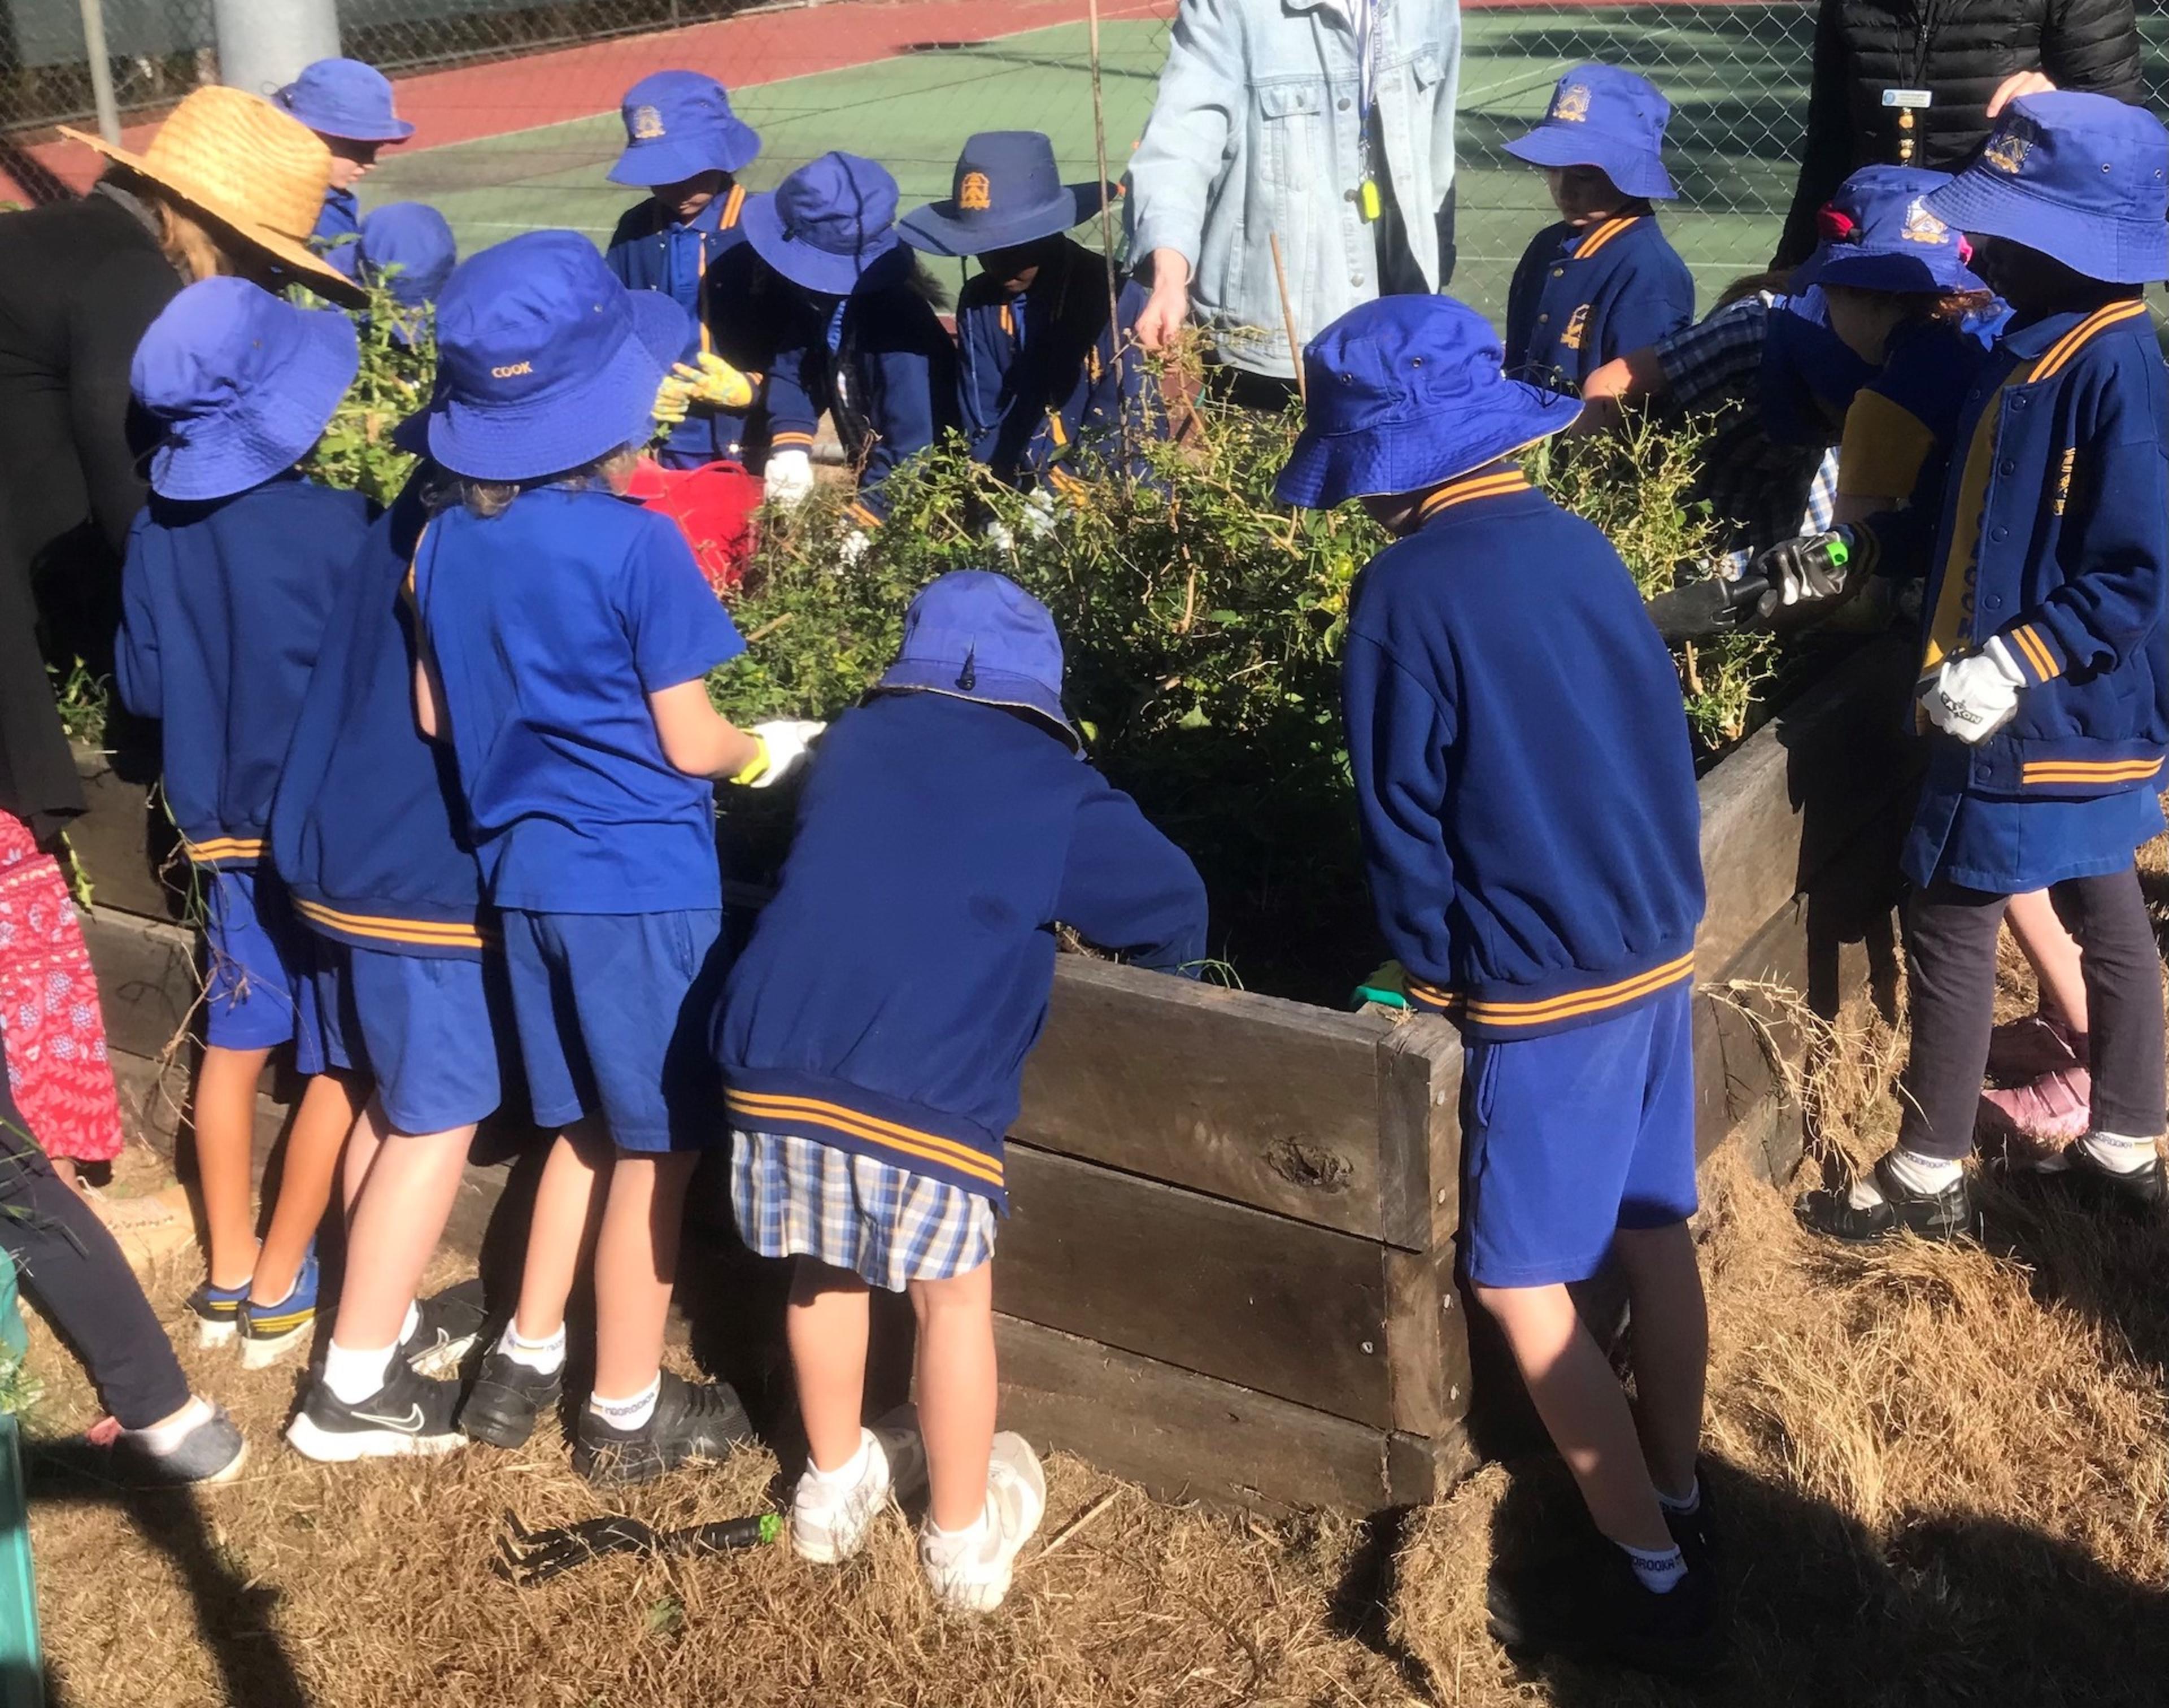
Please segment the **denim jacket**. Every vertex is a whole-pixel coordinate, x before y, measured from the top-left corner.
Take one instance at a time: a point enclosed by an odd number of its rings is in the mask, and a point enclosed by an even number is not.
[[[1212,331],[1223,361],[1287,378],[1296,371],[1286,335],[1270,240],[1278,235],[1298,338],[1310,338],[1344,312],[1379,294],[1376,229],[1360,211],[1360,71],[1355,37],[1343,0],[1182,0],[1153,112],[1131,165],[1131,254],[1141,258],[1164,247],[1190,260],[1194,314]],[[1458,0],[1390,0],[1378,6],[1380,42],[1377,78],[1381,188],[1401,210],[1414,261],[1434,290],[1442,285],[1442,225],[1454,168],[1453,127],[1460,47]]]

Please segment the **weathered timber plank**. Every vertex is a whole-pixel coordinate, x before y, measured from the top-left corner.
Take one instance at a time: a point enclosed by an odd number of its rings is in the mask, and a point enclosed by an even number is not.
[[[1462,1051],[1459,1036],[1446,1021],[1431,1016],[1410,1016],[1378,1043],[1378,1126],[1381,1173],[1381,1236],[1388,1243],[1414,1251],[1426,1250],[1436,1242],[1439,1212],[1458,1213],[1458,1093]]]
[[[1391,1024],[1377,1017],[1348,1014],[1068,955],[1058,963],[1049,1024],[1026,1065],[1022,1113],[1015,1136],[1038,1148],[1141,1173],[1345,1232],[1378,1237],[1381,1221],[1377,1050]]]
[[[1012,1213],[1001,1232],[994,1275],[996,1307],[1005,1313],[1360,1422],[1384,1427],[1392,1421],[1380,1246],[1370,1242],[1013,1143],[1007,1152]]]
[[[150,806],[147,787],[119,777],[104,753],[73,743],[73,753],[88,810],[68,825],[68,842],[75,859],[90,880],[98,906],[160,919],[171,917],[173,900],[160,872],[163,855],[174,846],[170,825]]]
[[[194,935],[184,928],[97,907],[82,918],[83,931],[100,989],[109,1049],[149,1058],[159,1057],[187,1026],[196,1006],[199,992]]]
[[[1426,1436],[1442,1435],[1456,1427],[1467,1406],[1470,1366],[1465,1316],[1454,1280],[1454,1248],[1449,1243],[1429,1253],[1415,1253],[1382,1248],[1388,1313],[1385,1330],[1392,1389],[1393,1423],[1396,1430]]]
[[[1009,1317],[996,1316],[1003,1427],[1019,1429],[1037,1445],[1074,1451],[1101,1468],[1141,1482],[1154,1497],[1271,1511],[1324,1506],[1367,1514],[1388,1504],[1384,1432]]]
[[[1464,1429],[1457,1422],[1442,1436],[1426,1437],[1395,1432],[1387,1440],[1387,1505],[1396,1508],[1424,1505],[1443,1498],[1480,1462]]]

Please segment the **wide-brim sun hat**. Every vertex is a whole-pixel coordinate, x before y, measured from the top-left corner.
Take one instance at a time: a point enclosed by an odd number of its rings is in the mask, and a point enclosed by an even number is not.
[[[1617,67],[1592,63],[1575,67],[1559,79],[1544,117],[1527,135],[1503,145],[1504,152],[1529,164],[1558,169],[1585,165],[1602,170],[1622,194],[1642,200],[1670,200],[1677,194],[1661,154],[1671,104],[1645,79]]]
[[[989,571],[965,570],[948,572],[922,588],[908,608],[899,654],[871,692],[877,694],[909,692],[930,694],[1030,713],[1044,721],[1074,752],[1081,753],[1083,742],[1062,704],[1063,652],[1059,634],[1047,607],[1009,578]]]
[[[358,342],[353,321],[338,311],[301,309],[244,280],[221,276],[189,285],[176,296],[147,331],[131,361],[131,391],[163,434],[149,458],[149,484],[163,498],[187,501],[214,500],[248,490],[295,466],[320,439],[358,371]]]
[[[725,88],[714,78],[690,71],[665,70],[637,82],[624,96],[621,110],[628,141],[606,175],[610,182],[648,189],[685,182],[708,171],[738,173],[757,158],[762,144],[758,132],[734,114]]]
[[[427,452],[444,469],[470,479],[511,483],[533,481],[584,466],[625,445],[643,444],[651,434],[655,394],[670,364],[642,336],[663,337],[664,317],[620,285],[587,238],[572,231],[525,233],[477,253],[456,269],[438,305],[440,385],[427,413]],[[685,312],[671,302],[675,315],[681,340]]]
[[[966,142],[957,165],[950,198],[917,208],[898,222],[903,241],[925,252],[948,257],[975,255],[1015,247],[1068,231],[1099,213],[1117,192],[1115,186],[1098,182],[1066,183],[1061,180],[1049,137],[1035,130],[977,133]]]
[[[883,167],[862,157],[832,151],[788,175],[775,192],[747,198],[739,223],[759,256],[784,278],[809,290],[829,295],[848,295],[867,270],[900,245],[894,223],[898,202],[897,183]]]
[[[1879,164],[1859,168],[1847,177],[1817,215],[1818,246],[1792,274],[1788,289],[1796,295],[1820,284],[1889,294],[1975,292],[1987,288],[1967,264],[1971,251],[1961,232],[1926,209],[1926,198],[1952,183],[1951,174],[1932,169]]]
[[[2169,131],[2147,110],[2104,95],[2057,91],[2021,97],[2008,104],[1972,163],[1923,202],[1932,215],[1969,234],[2003,239],[2047,255],[2086,277],[2107,283],[2134,285],[2157,282],[2169,276]]]
[[[336,56],[314,61],[273,97],[275,103],[320,136],[383,146],[406,141],[414,134],[415,125],[397,117],[393,86],[382,73],[364,61]]]
[[[1581,401],[1505,376],[1502,349],[1487,319],[1464,304],[1445,295],[1395,295],[1362,304],[1329,326],[1303,352],[1307,410],[1304,425],[1275,485],[1279,501],[1309,508],[1329,508],[1352,498],[1415,493],[1476,471],[1560,431],[1580,412]]]
[[[331,173],[331,152],[318,135],[264,98],[218,85],[195,89],[173,109],[141,154],[63,125],[61,133],[169,193],[237,241],[253,247],[330,301],[358,306],[366,299],[360,287],[310,250],[307,242],[319,219]]]

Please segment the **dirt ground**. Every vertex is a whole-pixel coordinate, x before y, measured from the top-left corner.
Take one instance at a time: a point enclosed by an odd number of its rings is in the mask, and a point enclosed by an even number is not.
[[[661,1525],[759,1511],[772,1497],[775,1461],[753,1452],[605,1503],[571,1475],[555,1431],[518,1455],[477,1449],[437,1463],[317,1468],[277,1441],[294,1397],[291,1369],[245,1373],[231,1355],[183,1351],[195,1380],[232,1407],[257,1449],[240,1482],[200,1496],[127,1497],[98,1480],[59,1442],[39,1450],[32,1526],[55,1701],[77,1708],[344,1708],[418,1703],[515,1708],[610,1708],[671,1702],[978,1708],[983,1705],[1551,1705],[1554,1707],[2156,1705],[2169,1700],[2168,1231],[2093,1225],[2038,1187],[1991,1189],[1989,1247],[1836,1255],[1795,1232],[1787,1200],[1720,1156],[1699,1224],[1714,1314],[1709,1487],[1722,1512],[1735,1651],[1722,1674],[1695,1693],[1573,1666],[1518,1668],[1484,1635],[1483,1579],[1495,1551],[1526,1552],[1577,1520],[1557,1469],[1538,1463],[1487,1469],[1437,1507],[1373,1529],[1330,1518],[1277,1526],[1162,1505],[1069,1458],[1052,1462],[1048,1520],[1005,1610],[978,1623],[937,1617],[922,1593],[903,1522],[887,1518],[869,1557],[838,1572],[801,1565],[782,1547],[682,1562],[600,1562],[536,1589],[514,1589],[489,1571],[502,1514],[541,1526],[618,1508]],[[1903,1043],[1869,1014],[1841,1029],[1820,1087],[1825,1141],[1834,1153],[1874,1155],[1895,1125],[1889,1077]],[[31,1428],[48,1439],[83,1428],[94,1408],[72,1365],[40,1334],[33,1352],[50,1391]],[[176,1328],[187,1276],[177,1264],[155,1290]]]

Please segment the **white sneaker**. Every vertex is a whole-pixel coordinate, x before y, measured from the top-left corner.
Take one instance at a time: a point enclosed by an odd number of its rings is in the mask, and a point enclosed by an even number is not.
[[[865,1546],[873,1523],[893,1494],[900,1501],[913,1498],[925,1482],[925,1458],[914,1412],[902,1408],[884,1417],[874,1429],[861,1429],[867,1457],[865,1471],[855,1483],[840,1487],[818,1481],[809,1467],[797,1484],[791,1512],[790,1533],[793,1551],[801,1558],[818,1564],[836,1564],[853,1557]]]
[[[989,1613],[999,1606],[1010,1588],[1015,1558],[1043,1519],[1047,1503],[1044,1473],[1034,1451],[1020,1435],[1005,1431],[993,1437],[984,1522],[976,1540],[954,1550],[930,1531],[921,1533],[921,1563],[930,1590],[941,1606],[956,1612]]]

